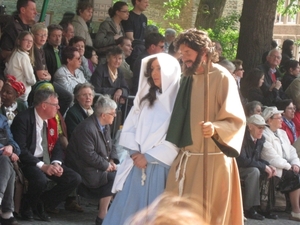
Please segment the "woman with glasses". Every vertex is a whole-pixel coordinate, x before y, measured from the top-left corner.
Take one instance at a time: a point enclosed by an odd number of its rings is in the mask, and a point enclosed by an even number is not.
[[[275,107],[268,107],[263,111],[262,115],[268,125],[265,129],[263,133],[266,140],[265,141],[261,156],[262,158],[270,163],[270,165],[276,167],[276,174],[277,180],[281,179],[287,180],[291,179],[295,174],[299,174],[300,161],[296,152],[296,150],[290,143],[287,133],[281,129],[283,120],[281,115],[284,111],[279,110]],[[293,220],[300,221],[300,184],[296,184],[289,189],[289,191],[285,192],[282,185],[282,181],[279,181],[279,187],[282,187],[281,192],[288,193],[292,208],[290,219]]]
[[[48,30],[44,23],[36,23],[31,29],[32,34],[33,32],[34,40],[34,51],[35,61],[34,70],[36,77],[37,81],[44,80],[50,81],[51,79],[51,75],[48,71],[45,58],[45,54],[43,48],[43,47],[46,42],[48,35]]]
[[[279,110],[283,110],[282,117],[283,121],[281,129],[285,130],[287,134],[290,141],[290,144],[293,144],[297,139],[299,135],[297,131],[295,123],[293,121],[295,114],[296,108],[291,99],[285,99],[278,103],[277,106]]]
[[[77,48],[72,46],[67,46],[62,52],[62,63],[63,65],[55,72],[54,77],[54,84],[57,84],[63,87],[63,88],[71,93],[73,93],[75,86],[80,83],[86,83],[87,81],[84,76],[81,70],[79,69],[81,65],[81,57],[79,52]]]
[[[240,82],[243,77],[244,72],[243,65],[243,61],[238,59],[234,60],[231,62],[235,65],[235,69],[233,73],[235,79],[236,79],[239,90],[240,88]]]
[[[15,49],[12,54],[6,66],[6,74],[9,74],[15,76],[17,80],[22,82],[25,86],[26,90],[24,94],[18,97],[23,101],[26,106],[27,104],[27,99],[29,94],[31,90],[31,86],[36,83],[36,79],[34,73],[33,67],[35,63],[33,49],[33,34],[27,31],[22,31],[19,35],[16,41]]]
[[[106,20],[101,23],[94,42],[94,46],[97,48],[102,48],[116,45],[116,40],[120,37],[125,35],[123,28],[120,21],[127,20],[129,16],[129,11],[127,3],[122,1],[116,1],[113,6],[109,8],[108,12],[109,16]]]
[[[127,150],[128,154],[118,169],[112,192],[118,192],[102,225],[118,224],[122,224],[133,214],[152,203],[154,199],[164,191],[167,177],[170,166],[178,153],[178,147],[165,140],[166,134],[169,124],[173,107],[178,90],[181,71],[178,61],[173,57],[165,53],[161,53],[146,57],[142,61],[139,86],[137,94],[134,101],[134,105],[125,121],[122,131],[119,144]]]
[[[81,58],[81,65],[79,68],[82,72],[83,73],[86,80],[89,81],[91,81],[90,80],[92,73],[89,68],[89,65],[88,60],[85,56],[85,39],[79,36],[75,36],[69,40],[69,46],[72,46],[77,48]]]

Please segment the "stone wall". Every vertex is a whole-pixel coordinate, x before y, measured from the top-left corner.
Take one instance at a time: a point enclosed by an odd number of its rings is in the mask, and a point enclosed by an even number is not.
[[[240,13],[242,12],[243,0],[227,0],[223,13],[223,17],[224,16],[230,15],[232,12],[236,12]]]

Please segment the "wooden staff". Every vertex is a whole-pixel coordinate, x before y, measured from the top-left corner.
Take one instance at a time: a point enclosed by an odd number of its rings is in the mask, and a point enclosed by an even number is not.
[[[211,62],[211,58],[213,54],[213,49],[210,49],[207,53],[207,61],[205,66],[203,63],[204,67],[204,117],[204,122],[208,122],[209,120],[209,75],[208,75],[210,68]],[[204,218],[207,223],[208,221],[208,199],[207,178],[207,174],[208,154],[208,139],[204,137],[204,145],[203,166],[203,202]]]

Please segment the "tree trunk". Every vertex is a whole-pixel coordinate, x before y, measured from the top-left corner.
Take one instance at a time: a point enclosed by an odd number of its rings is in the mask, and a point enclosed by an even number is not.
[[[272,40],[274,23],[275,17],[276,12],[277,0],[244,0],[242,13],[240,21],[240,32],[237,53],[237,59],[241,59],[243,62],[243,67],[246,72],[253,68],[257,67],[261,63],[261,59],[264,52],[270,50],[270,44]]]
[[[199,28],[200,27],[206,29],[210,28],[214,28],[215,24],[215,20],[221,17],[223,12],[226,1],[227,0],[200,0],[195,23],[195,28]]]

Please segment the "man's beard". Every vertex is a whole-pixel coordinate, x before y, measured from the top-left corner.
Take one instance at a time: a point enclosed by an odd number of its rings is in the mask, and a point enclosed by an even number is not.
[[[196,73],[196,71],[198,68],[201,62],[201,56],[202,55],[198,54],[194,62],[191,67],[187,67],[185,63],[183,63],[183,74],[186,76],[191,76]]]

